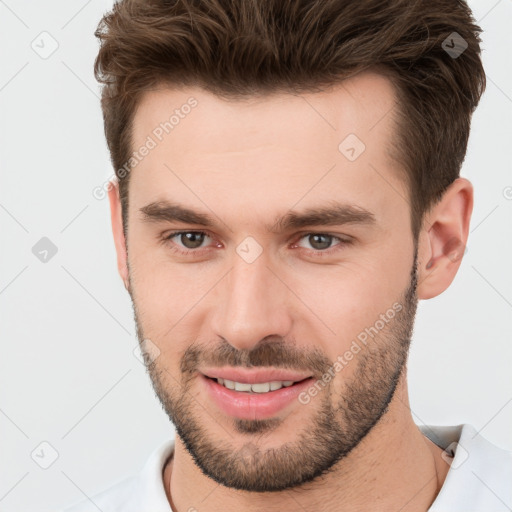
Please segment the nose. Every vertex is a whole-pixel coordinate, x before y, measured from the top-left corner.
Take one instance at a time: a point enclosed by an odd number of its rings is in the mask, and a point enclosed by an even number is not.
[[[292,324],[292,313],[289,302],[291,294],[282,279],[277,276],[278,272],[273,269],[269,268],[268,259],[262,255],[250,264],[234,254],[232,269],[221,282],[220,287],[217,291],[217,302],[213,316],[212,326],[215,334],[222,337],[237,349],[251,350],[263,339],[268,336],[274,336],[285,337],[290,331]]]

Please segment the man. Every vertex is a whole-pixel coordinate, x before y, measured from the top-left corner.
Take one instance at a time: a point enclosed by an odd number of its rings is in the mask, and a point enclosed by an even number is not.
[[[132,299],[139,341],[153,386],[176,431],[176,438],[155,450],[142,472],[69,510],[115,511],[376,511],[491,511],[511,510],[512,455],[483,439],[470,424],[447,427],[415,426],[409,406],[406,365],[417,303],[443,293],[454,279],[464,252],[473,204],[473,185],[459,175],[467,145],[471,116],[485,87],[485,76],[480,59],[479,31],[464,1],[234,0],[125,0],[104,17],[96,33],[102,42],[94,71],[104,86],[102,100],[106,136],[118,180],[109,189],[112,225],[120,275]]]

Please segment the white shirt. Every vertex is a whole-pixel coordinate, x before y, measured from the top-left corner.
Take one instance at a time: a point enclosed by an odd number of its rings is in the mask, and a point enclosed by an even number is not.
[[[423,434],[448,453],[454,453],[454,457],[442,488],[428,512],[502,512],[512,510],[512,452],[499,448],[485,439],[469,424],[450,427],[446,426],[418,426]],[[174,450],[174,440],[168,440],[153,451],[140,473],[116,484],[110,488],[63,511],[64,512],[110,512],[172,512],[164,488],[162,476],[164,464]]]

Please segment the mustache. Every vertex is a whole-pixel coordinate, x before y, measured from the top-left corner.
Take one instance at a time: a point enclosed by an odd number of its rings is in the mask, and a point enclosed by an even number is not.
[[[238,350],[223,339],[221,343],[217,345],[196,343],[188,347],[181,358],[180,369],[183,374],[193,374],[200,366],[217,367],[228,366],[250,368],[259,367],[287,369],[311,372],[318,376],[323,375],[333,363],[318,348],[306,349],[300,349],[295,345],[275,336],[269,336],[256,345],[253,349],[249,350],[244,349]]]

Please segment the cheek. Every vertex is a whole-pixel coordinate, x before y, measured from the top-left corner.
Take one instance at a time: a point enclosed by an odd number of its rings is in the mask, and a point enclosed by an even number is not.
[[[188,340],[195,335],[190,329],[193,321],[197,328],[198,314],[201,310],[202,301],[218,280],[217,273],[205,267],[183,264],[171,263],[160,248],[154,251],[139,249],[130,254],[130,277],[133,299],[136,303],[139,319],[147,336],[153,335],[156,339],[167,340],[172,339],[175,345],[182,340]],[[142,243],[138,246],[134,243],[134,247],[143,247]]]
[[[390,343],[388,337],[393,324],[396,303],[400,301],[400,296],[408,285],[408,272],[403,271],[411,262],[395,260],[393,270],[380,260],[373,259],[373,264],[361,259],[356,263],[346,263],[338,267],[326,267],[320,271],[305,273],[300,280],[301,286],[297,293],[317,316],[313,316],[306,308],[302,308],[305,316],[298,321],[296,330],[298,338],[306,341],[305,334],[311,336],[310,343],[314,341],[330,360],[334,362],[341,356],[343,369],[335,374],[340,377],[333,380],[333,387],[343,386],[347,378],[351,378],[358,366],[359,355],[366,352],[365,342]],[[300,279],[296,276],[297,285]]]
[[[364,329],[369,323],[371,324],[395,302],[409,281],[400,273],[396,272],[377,261],[375,265],[360,260],[358,263],[348,262],[336,267],[331,266],[315,271],[311,270],[300,277],[295,275],[297,293],[328,326],[340,336],[345,337],[344,333],[354,334],[355,329]]]

